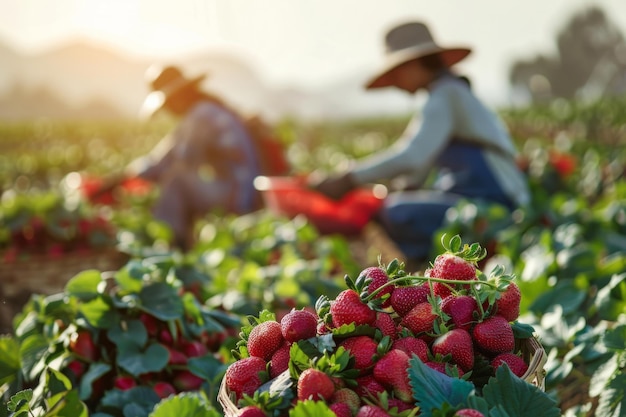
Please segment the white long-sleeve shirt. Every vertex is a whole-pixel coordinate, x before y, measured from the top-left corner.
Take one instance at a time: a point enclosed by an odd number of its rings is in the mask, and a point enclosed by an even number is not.
[[[423,108],[422,115],[415,115],[399,139],[389,148],[356,163],[351,172],[352,177],[356,183],[363,184],[392,179],[402,176],[407,178],[410,183],[414,184],[423,182],[439,155],[453,138],[466,139],[472,143],[486,145],[484,153],[486,161],[503,190],[511,200],[521,207],[530,203],[530,195],[526,179],[515,163],[517,151],[505,126],[495,113],[486,107],[472,92],[464,82],[451,74],[445,74],[429,85],[429,96]]]

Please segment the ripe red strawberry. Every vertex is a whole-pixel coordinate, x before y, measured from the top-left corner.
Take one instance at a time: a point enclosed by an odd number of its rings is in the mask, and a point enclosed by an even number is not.
[[[491,362],[491,366],[495,369],[505,364],[508,365],[511,370],[516,376],[521,377],[525,374],[528,369],[528,364],[519,356],[511,352],[506,352],[500,354],[493,358]]]
[[[254,405],[248,405],[241,409],[237,415],[240,417],[267,417],[267,415],[258,407]]]
[[[187,370],[182,370],[177,372],[174,376],[173,383],[174,387],[179,391],[191,391],[199,389],[204,381],[204,379],[194,374]]]
[[[134,378],[130,376],[119,376],[115,378],[114,383],[115,388],[125,391],[137,386],[137,384]]]
[[[361,398],[364,398],[372,395],[375,397],[380,393],[385,392],[385,388],[380,382],[375,379],[373,375],[369,374],[361,377],[356,378],[357,385],[354,389]]]
[[[307,310],[299,310],[293,309],[283,317],[280,322],[282,334],[285,340],[292,342],[296,342],[303,339],[307,339],[315,336],[318,322],[316,315]]]
[[[401,316],[405,315],[417,304],[427,301],[427,297],[430,293],[430,288],[425,282],[424,284],[408,286],[397,286],[393,291],[390,300],[391,306],[396,313]]]
[[[302,401],[308,399],[327,401],[331,399],[335,391],[335,386],[331,378],[327,374],[320,370],[313,368],[308,368],[300,374],[297,384],[297,398]]]
[[[169,353],[169,359],[168,364],[173,365],[182,365],[187,364],[188,359],[186,355],[180,351],[169,346],[165,346]]]
[[[373,372],[374,377],[382,384],[390,389],[394,391],[395,396],[403,401],[408,402],[412,400],[412,393],[408,375],[409,357],[405,352],[398,349],[391,349],[381,358],[376,363]]]
[[[172,395],[176,394],[176,390],[173,385],[167,382],[161,381],[158,382],[153,385],[153,389],[159,397],[160,398],[166,398]]]
[[[344,388],[337,389],[331,398],[332,403],[344,403],[348,405],[352,413],[352,414],[356,414],[361,404],[361,400],[358,394],[353,390],[349,388]]]
[[[183,343],[181,347],[183,352],[187,358],[198,357],[206,355],[208,351],[207,347],[200,341],[187,341]]]
[[[341,292],[331,304],[330,308],[330,312],[332,316],[332,322],[334,327],[339,327],[345,324],[355,323],[357,325],[372,325],[376,318],[376,312],[373,310],[366,304],[362,302],[357,292],[351,289],[348,289]]]
[[[477,302],[474,297],[467,295],[450,295],[442,300],[441,305],[441,310],[449,316],[450,316],[455,328],[461,328],[459,329],[469,330],[473,322],[476,321],[475,314],[477,315],[479,310]]]
[[[369,267],[360,272],[359,277],[365,277],[371,279],[371,281],[368,286],[368,293],[371,294],[376,290],[381,287],[385,284],[389,282],[389,277],[383,269],[379,267]],[[379,292],[377,294],[374,298],[380,298],[387,294],[391,295],[394,289],[393,285],[388,285]],[[388,298],[383,302],[382,307],[388,307],[390,304],[390,298]]]
[[[473,409],[461,409],[457,411],[456,412],[453,417],[485,417],[484,414],[477,410]]]
[[[472,331],[472,337],[477,347],[484,352],[491,354],[497,354],[505,352],[509,352],[514,349],[515,341],[513,331],[511,325],[504,317],[496,315],[488,318],[481,322],[476,324]]]
[[[97,360],[99,356],[99,352],[94,341],[90,332],[89,331],[81,330],[76,333],[72,334],[69,344],[69,349],[76,355],[80,358],[90,362]]]
[[[510,282],[505,291],[500,293],[500,297],[496,300],[496,314],[505,318],[510,322],[515,321],[519,317],[520,309],[521,293],[517,284],[513,282]]]
[[[235,393],[237,400],[241,399],[244,393],[249,395],[253,395],[254,391],[260,387],[267,379],[266,368],[267,364],[262,358],[251,356],[239,360],[229,365],[224,376],[225,385],[228,390]]]
[[[410,358],[414,354],[418,356],[422,362],[428,361],[429,348],[427,344],[424,340],[414,337],[410,336],[395,340],[392,345],[392,349],[398,349],[404,351]]]
[[[348,404],[339,402],[335,403],[332,403],[329,407],[332,412],[338,417],[352,417],[353,413],[351,409]]]
[[[374,365],[374,356],[377,351],[377,342],[369,336],[354,336],[346,339],[339,344],[355,358],[354,368],[360,370],[360,374],[363,375],[367,369]]]
[[[467,281],[476,279],[476,269],[475,265],[456,255],[449,253],[444,253],[436,257],[430,272],[430,277],[457,280],[462,280]],[[457,289],[462,287],[456,284],[448,284],[433,282],[433,291],[443,299],[452,293],[450,287]]]
[[[376,319],[374,323],[374,327],[379,328],[384,336],[389,336],[392,340],[397,338],[398,332],[398,327],[391,315],[385,312],[376,312]]]
[[[387,409],[391,412],[395,411],[392,409],[396,408],[398,414],[404,411],[414,409],[414,404],[404,402],[397,398],[388,398],[388,407]]]
[[[290,358],[290,349],[291,345],[287,342],[284,342],[278,350],[272,355],[269,368],[270,372],[270,378],[275,378],[283,372],[288,369],[289,360]]]
[[[390,415],[383,409],[375,405],[371,405],[367,404],[360,407],[355,417],[389,417]]]
[[[260,357],[266,361],[269,361],[274,353],[282,344],[284,340],[282,333],[281,325],[276,321],[270,320],[257,324],[251,331],[248,337],[247,346],[249,354],[252,356]]]
[[[76,359],[74,359],[68,363],[67,368],[74,374],[76,378],[81,378],[82,376],[85,372],[87,368],[87,364],[86,363]]]
[[[439,354],[443,356],[450,355],[452,362],[456,364],[465,371],[468,371],[472,369],[474,365],[474,355],[472,338],[466,330],[460,329],[453,329],[436,338],[431,347],[432,353],[436,355]]]
[[[449,372],[447,371],[445,362],[429,361],[424,363],[425,365],[443,374],[450,376],[462,377],[464,374],[463,370],[457,365],[453,364],[448,364],[448,368],[450,368]]]
[[[435,320],[438,316],[434,312],[430,302],[424,302],[418,304],[402,318],[400,325],[409,329],[414,335],[418,335],[422,333],[433,331],[433,325]]]

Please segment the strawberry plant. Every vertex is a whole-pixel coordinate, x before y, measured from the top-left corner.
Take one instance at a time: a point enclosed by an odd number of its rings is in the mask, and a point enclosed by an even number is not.
[[[15,336],[2,338],[0,361],[1,369],[5,370],[2,382],[9,387],[5,395],[33,391],[27,402],[31,409],[52,413],[56,403],[50,403],[49,396],[72,399],[55,406],[69,412],[69,407],[85,409],[100,415],[116,415],[131,409],[134,416],[147,416],[162,399],[184,392],[204,392],[212,408],[217,390],[229,359],[228,340],[236,333],[240,323],[239,316],[207,307],[192,293],[186,290],[181,271],[186,270],[181,262],[165,255],[131,262],[108,278],[96,270],[84,271],[67,282],[64,293],[47,296],[35,295],[16,319]],[[60,380],[59,384],[49,382],[50,378]]]

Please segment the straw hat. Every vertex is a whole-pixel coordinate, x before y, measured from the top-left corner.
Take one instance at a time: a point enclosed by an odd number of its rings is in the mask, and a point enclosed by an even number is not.
[[[146,72],[146,80],[152,91],[146,97],[141,107],[140,113],[140,117],[144,118],[148,118],[161,109],[170,97],[183,89],[191,87],[198,88],[198,84],[206,78],[205,74],[200,75],[192,78],[186,78],[178,67],[174,66],[167,66],[163,67],[157,66],[152,66]]]
[[[420,22],[408,22],[395,27],[388,31],[385,37],[385,58],[383,64],[376,73],[377,74],[366,83],[366,88],[371,89],[385,87],[392,85],[387,75],[394,69],[402,64],[418,58],[435,54],[439,54],[445,65],[449,67],[457,63],[466,57],[472,50],[465,47],[458,47],[448,48],[438,45],[434,40],[427,26]]]

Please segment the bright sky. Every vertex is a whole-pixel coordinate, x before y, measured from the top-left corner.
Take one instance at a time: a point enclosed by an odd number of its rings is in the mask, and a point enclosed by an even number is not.
[[[488,94],[506,87],[509,62],[513,59],[555,52],[554,37],[572,13],[585,5],[596,4],[604,8],[608,16],[626,32],[626,0],[527,0],[514,2],[497,0],[452,0],[430,1],[406,0],[175,0],[0,0],[0,41],[26,53],[34,53],[79,35],[115,47],[128,54],[171,57],[178,53],[196,52],[210,46],[227,47],[250,59],[263,78],[272,83],[313,86],[344,76],[359,68],[375,68],[382,56],[382,35],[390,25],[401,20],[416,18],[428,22],[437,41],[444,45],[467,45],[474,48],[474,53],[461,64],[461,69],[472,78],[476,89]]]

